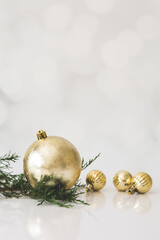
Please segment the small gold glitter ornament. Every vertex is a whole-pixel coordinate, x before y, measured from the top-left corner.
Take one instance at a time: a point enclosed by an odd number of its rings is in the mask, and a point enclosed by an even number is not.
[[[92,171],[87,174],[86,181],[86,190],[87,192],[93,190],[93,191],[97,191],[101,189],[105,186],[106,182],[106,178],[104,174],[100,171],[98,170],[94,170]]]
[[[125,171],[124,171],[120,170],[122,171],[117,172],[114,177],[113,179],[113,183],[115,187],[116,187],[118,191],[127,191],[130,187],[132,176],[129,172]]]
[[[81,171],[81,158],[77,150],[74,145],[67,140],[63,138],[55,136],[47,136],[46,131],[40,130],[37,134],[38,140],[33,143],[28,149],[24,157],[23,165],[24,171],[25,176],[33,188],[39,180],[40,181],[42,177],[47,176],[53,176],[53,180],[52,180],[47,184],[54,186],[58,183],[61,183],[66,189],[70,189],[77,181],[80,175]]]
[[[141,172],[139,173],[138,173],[133,177],[131,182],[131,186],[129,190],[129,193],[132,194],[136,192],[141,193],[145,193],[149,191],[151,189],[152,185],[152,180],[150,176],[147,173]]]

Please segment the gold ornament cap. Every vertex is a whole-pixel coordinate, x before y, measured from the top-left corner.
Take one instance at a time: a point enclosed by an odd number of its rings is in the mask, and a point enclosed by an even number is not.
[[[40,129],[37,133],[37,136],[38,140],[44,139],[47,138],[47,135],[45,131],[41,130]]]
[[[87,184],[86,187],[86,192],[89,192],[93,190],[93,188],[92,184]]]
[[[135,184],[136,183],[132,183],[131,187],[129,188],[128,193],[132,195],[133,194],[136,192],[137,192],[137,190]]]

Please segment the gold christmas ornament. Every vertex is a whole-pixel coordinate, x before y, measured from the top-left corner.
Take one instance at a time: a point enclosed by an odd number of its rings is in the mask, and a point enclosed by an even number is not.
[[[87,192],[93,190],[93,191],[97,191],[101,189],[105,186],[106,182],[106,178],[104,174],[100,171],[98,170],[94,170],[92,171],[87,174],[86,181],[86,190]]]
[[[74,145],[67,140],[63,138],[55,136],[47,136],[46,131],[40,130],[37,134],[38,140],[33,143],[28,149],[24,157],[23,165],[24,171],[25,176],[33,188],[39,180],[40,181],[42,177],[47,176],[53,176],[53,180],[48,183],[49,185],[56,186],[58,182],[63,185],[65,189],[70,189],[77,181],[80,175],[81,171],[81,158],[77,150]]]
[[[132,178],[132,176],[129,172],[125,171],[122,171],[122,170],[118,172],[117,172],[114,177],[113,179],[113,183],[115,187],[116,187],[118,191],[127,191],[130,187],[131,182]]]
[[[152,180],[150,176],[147,173],[141,172],[139,173],[138,173],[132,178],[131,187],[129,189],[129,193],[133,194],[134,193],[136,192],[141,193],[145,193],[149,191],[151,189],[152,185]]]

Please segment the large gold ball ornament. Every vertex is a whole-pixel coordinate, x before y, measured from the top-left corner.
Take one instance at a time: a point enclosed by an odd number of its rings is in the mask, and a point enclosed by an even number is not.
[[[138,173],[132,178],[131,186],[129,190],[129,194],[130,193],[132,194],[136,192],[141,193],[145,193],[149,191],[151,189],[152,185],[152,180],[150,176],[146,173],[142,172]]]
[[[93,190],[93,191],[97,191],[101,189],[105,186],[106,182],[106,178],[104,174],[105,173],[100,172],[102,171],[96,170],[92,170],[94,171],[89,172],[86,177],[86,190],[87,192]]]
[[[127,191],[130,187],[131,182],[132,178],[132,176],[129,172],[125,171],[122,171],[122,170],[118,172],[117,172],[114,177],[113,179],[113,183],[115,187],[116,187],[118,191]]]
[[[65,189],[70,189],[77,181],[80,175],[81,171],[81,159],[80,155],[74,145],[67,140],[63,138],[55,136],[47,136],[45,131],[40,130],[37,134],[38,140],[33,143],[28,149],[24,157],[23,166],[25,175],[27,179],[33,188],[44,176],[53,176],[53,180],[49,182],[50,185],[55,186],[59,183],[63,185]]]

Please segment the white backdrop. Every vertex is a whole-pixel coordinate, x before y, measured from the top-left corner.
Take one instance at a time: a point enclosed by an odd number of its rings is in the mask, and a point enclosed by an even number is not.
[[[160,0],[137,0],[133,1],[123,0],[38,0],[0,0],[0,138],[0,155],[6,153],[10,150],[21,155],[21,159],[17,165],[17,171],[22,171],[22,159],[27,148],[36,138],[36,132],[42,128],[50,135],[58,135],[66,138],[76,145],[82,157],[91,158],[101,151],[101,156],[92,167],[102,170],[110,177],[118,170],[125,169],[134,173],[142,170],[151,173],[156,173],[157,180],[160,164],[160,35]]]

